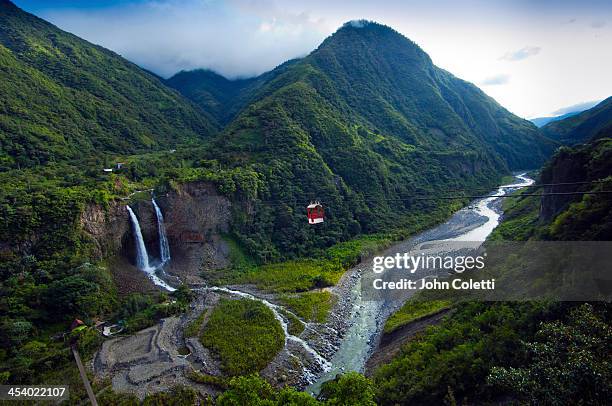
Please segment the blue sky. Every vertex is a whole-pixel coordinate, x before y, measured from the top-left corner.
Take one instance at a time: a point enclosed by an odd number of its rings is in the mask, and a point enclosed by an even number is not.
[[[244,77],[259,74],[289,59],[305,55],[347,20],[364,18],[387,24],[419,44],[432,58],[434,63],[459,77],[473,82],[511,111],[526,118],[552,114],[571,106],[612,96],[612,7],[611,1],[445,0],[416,1],[406,0],[371,1],[323,0],[128,0],[94,1],[58,0],[16,0],[16,4],[70,32],[115,51],[136,63],[161,75],[167,77],[183,69],[209,68],[229,77]]]

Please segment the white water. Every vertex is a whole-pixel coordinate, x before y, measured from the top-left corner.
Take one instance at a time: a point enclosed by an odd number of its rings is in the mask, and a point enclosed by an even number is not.
[[[162,267],[171,260],[169,244],[167,239],[163,215],[161,211],[154,198],[152,198],[152,203],[155,209],[157,219],[159,240],[160,248],[160,256],[161,262],[160,267]]]
[[[292,341],[301,345],[307,353],[311,355],[323,372],[327,372],[331,368],[331,364],[311,347],[306,341],[288,332],[288,324],[283,317],[280,310],[295,316],[292,312],[278,305],[272,303],[268,301],[245,292],[230,289],[223,287],[209,287],[208,290],[218,291],[227,293],[249,299],[258,301],[262,303],[270,309],[279,323],[280,323],[284,333],[285,348],[287,349],[287,342]],[[310,371],[307,367],[304,367],[305,378],[311,383],[316,377],[314,371]]]
[[[137,217],[130,206],[126,206],[129,214],[136,239],[135,238],[137,255],[136,261],[138,269],[146,273],[146,274],[156,286],[160,286],[169,291],[173,291],[177,290],[169,285],[155,274],[157,268],[150,266],[149,258],[142,234],[139,222]]]

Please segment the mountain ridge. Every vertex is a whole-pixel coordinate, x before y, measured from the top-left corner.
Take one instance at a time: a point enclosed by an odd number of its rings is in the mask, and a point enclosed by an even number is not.
[[[551,138],[559,141],[565,144],[576,144],[585,142],[600,137],[612,135],[612,97],[608,97],[593,107],[580,113],[564,119],[550,123],[541,128],[542,133]]]
[[[0,143],[2,150],[0,165],[3,169],[31,166],[59,160],[79,159],[84,156],[103,153],[133,153],[173,147],[180,143],[200,140],[216,133],[218,126],[214,119],[177,92],[165,86],[158,77],[142,69],[113,52],[63,31],[49,23],[20,9],[9,1],[3,0],[0,4],[0,65],[4,79],[0,85],[0,102],[4,107],[0,112]]]

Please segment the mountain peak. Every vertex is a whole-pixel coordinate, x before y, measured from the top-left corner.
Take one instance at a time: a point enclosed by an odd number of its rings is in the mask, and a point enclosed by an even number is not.
[[[357,57],[361,55],[365,57],[373,57],[385,59],[390,58],[408,59],[413,63],[431,65],[431,58],[415,43],[389,26],[374,21],[363,19],[347,21],[334,33],[330,36],[318,47],[317,51],[330,51],[347,56]]]

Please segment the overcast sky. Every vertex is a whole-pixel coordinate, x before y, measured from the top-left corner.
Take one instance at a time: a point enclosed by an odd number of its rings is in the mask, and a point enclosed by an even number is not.
[[[289,59],[308,54],[327,36],[348,20],[365,18],[389,25],[417,43],[431,56],[435,64],[466,80],[473,82],[511,111],[525,118],[561,114],[569,107],[603,99],[612,94],[612,1],[588,0],[579,1],[473,0],[460,1],[446,0],[413,1],[401,0],[356,1],[338,0],[111,0],[107,1],[95,0],[15,0],[16,4],[70,32],[114,51],[145,68],[167,77],[183,69],[210,68],[228,77],[246,77],[262,73]]]

